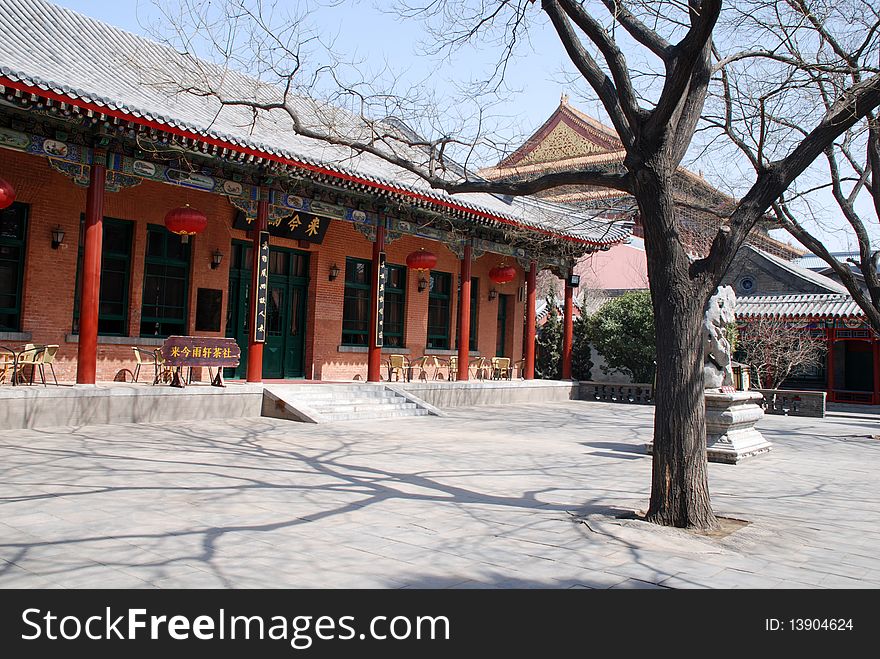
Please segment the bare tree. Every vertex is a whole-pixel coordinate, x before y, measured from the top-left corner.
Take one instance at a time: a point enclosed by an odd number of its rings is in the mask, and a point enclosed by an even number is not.
[[[758,172],[766,166],[773,153],[805,138],[820,119],[834,112],[846,90],[868,84],[880,73],[880,6],[868,0],[787,0],[780,2],[753,0],[743,3],[728,25],[761,41],[763,47],[724,58],[718,55],[717,112],[706,114],[707,125],[724,130]],[[880,332],[880,276],[878,272],[877,230],[880,218],[880,120],[873,109],[868,109],[861,117],[822,149],[824,158],[771,206],[781,226],[828,264],[848,290],[876,331]],[[834,257],[819,232],[836,231],[858,246],[858,257],[842,261]],[[811,206],[820,205],[829,192],[846,223],[841,226],[816,225]]]
[[[717,524],[710,501],[707,474],[701,322],[706,303],[751,230],[794,181],[839,138],[880,105],[880,74],[830,89],[829,110],[771,158],[763,148],[756,171],[740,200],[732,206],[705,256],[694,257],[681,234],[680,211],[673,193],[673,179],[693,141],[714,74],[719,72],[712,54],[724,2],[717,0],[622,1],[542,0],[540,5],[573,66],[600,101],[627,152],[621,169],[577,167],[510,180],[487,181],[474,176],[471,164],[487,144],[482,113],[457,127],[470,129],[459,135],[444,126],[444,115],[424,103],[410,103],[407,96],[369,89],[363,79],[341,84],[330,105],[305,101],[295,94],[303,73],[298,46],[288,43],[243,0],[232,0],[234,20],[247,22],[250,37],[263,47],[255,61],[262,77],[276,73],[281,91],[274,96],[229,95],[214,75],[188,86],[189,93],[214,96],[224,106],[248,107],[255,113],[285,113],[293,132],[348,149],[345,153],[375,155],[418,175],[433,186],[452,193],[489,192],[518,196],[567,185],[605,187],[633,195],[644,229],[644,235],[657,338],[657,375],[652,487],[648,519],[669,526],[711,528]],[[425,21],[427,40],[444,56],[464,45],[479,42],[499,48],[499,64],[479,90],[491,92],[503,76],[507,62],[539,16],[536,0],[414,0],[402,9],[408,17]],[[735,62],[753,50],[748,43],[745,51],[736,33],[723,32],[721,41]],[[381,120],[387,115],[410,116],[419,129],[408,134]],[[215,39],[223,57],[244,61],[229,39]],[[341,104],[361,122],[342,121],[332,108]],[[332,82],[342,82],[339,68],[315,69]]]
[[[743,354],[742,360],[750,366],[757,376],[761,387],[769,389],[778,389],[794,370],[822,367],[825,350],[825,344],[822,339],[813,335],[807,330],[784,319],[767,316],[749,319],[739,332],[737,350]]]

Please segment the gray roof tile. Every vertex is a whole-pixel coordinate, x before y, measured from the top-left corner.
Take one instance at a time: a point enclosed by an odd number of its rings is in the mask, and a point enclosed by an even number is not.
[[[482,214],[603,246],[619,243],[629,237],[630,227],[589,215],[572,213],[571,207],[557,205],[530,198],[516,198],[510,204],[494,194],[450,194],[432,188],[422,178],[377,156],[297,135],[283,109],[261,114],[255,120],[246,107],[222,106],[216,98],[197,96],[180,90],[179,82],[191,80],[197,74],[191,61],[171,48],[42,0],[0,0],[0,72],[7,78],[82,101],[192,133],[297,162],[364,179],[373,185],[389,186],[405,194],[421,196],[440,204],[452,204],[477,216]],[[241,73],[202,63],[207,78],[223,78],[223,92],[227,98],[279,98],[279,89]],[[332,112],[342,129],[351,134],[363,133],[365,124],[354,115],[299,96],[290,101],[309,123],[319,123]],[[405,154],[410,160],[425,156],[423,152],[409,148]]]
[[[851,296],[842,294],[800,294],[796,295],[764,296],[753,296],[737,298],[735,314],[740,318],[766,316],[781,318],[794,318],[823,317],[827,318],[848,317],[859,317],[864,315]]]

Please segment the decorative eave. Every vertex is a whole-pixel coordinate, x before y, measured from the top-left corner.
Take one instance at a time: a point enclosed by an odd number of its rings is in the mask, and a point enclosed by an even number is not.
[[[161,142],[166,140],[159,132],[175,138],[188,148],[198,150],[209,157],[218,157],[250,165],[289,168],[316,180],[330,182],[335,185],[395,199],[418,207],[429,208],[462,217],[483,226],[498,227],[506,226],[537,233],[563,241],[601,249],[626,241],[628,234],[595,240],[549,229],[512,216],[491,212],[467,201],[449,199],[440,194],[377,177],[366,176],[337,165],[313,161],[275,150],[252,146],[239,139],[211,134],[178,121],[129,108],[124,109],[112,101],[63,86],[57,86],[31,79],[0,66],[0,92],[8,97],[11,89],[12,98],[38,105],[44,105],[47,111],[55,107],[64,115],[80,114],[92,119],[94,124],[103,123],[110,127],[119,127],[123,123],[155,131]]]

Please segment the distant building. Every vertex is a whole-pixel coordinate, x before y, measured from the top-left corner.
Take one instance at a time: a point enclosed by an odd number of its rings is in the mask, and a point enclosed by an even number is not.
[[[614,129],[581,112],[569,104],[567,96],[563,95],[559,106],[523,145],[495,166],[483,170],[479,173],[490,180],[524,178],[574,167],[597,167],[609,171],[622,171],[625,151]],[[619,191],[591,186],[562,186],[535,195],[550,201],[572,205],[583,210],[601,210],[607,216],[634,223],[633,237],[629,244],[616,245],[608,251],[598,251],[580,260],[575,267],[575,273],[581,276],[581,286],[604,290],[611,295],[648,288],[646,257],[637,207],[632,197]],[[676,194],[681,220],[681,234],[689,249],[695,254],[706,254],[721,223],[719,215],[709,210],[722,212],[733,205],[734,199],[716,189],[699,175],[682,168],[676,178]],[[747,243],[786,260],[802,256],[804,251],[769,236],[768,231],[774,227],[770,221],[755,226]]]

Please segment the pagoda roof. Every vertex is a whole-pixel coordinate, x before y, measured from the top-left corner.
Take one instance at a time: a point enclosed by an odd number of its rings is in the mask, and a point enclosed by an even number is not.
[[[596,213],[585,212],[574,217],[541,200],[503,197],[484,193],[450,194],[432,187],[423,178],[376,155],[298,134],[288,113],[281,108],[254,114],[249,107],[223,104],[215,96],[190,93],[185,87],[216,86],[226,99],[250,99],[265,103],[283,99],[279,88],[236,71],[186,56],[169,47],[42,0],[0,0],[0,88],[7,93],[28,94],[82,111],[155,128],[210,147],[209,153],[225,150],[247,155],[248,162],[280,162],[303,174],[328,179],[338,184],[445,212],[454,212],[481,226],[511,225],[589,246],[604,248],[627,239],[631,227],[605,220]],[[367,139],[373,134],[366,122],[348,111],[301,96],[285,99],[307,126],[319,129],[328,125],[348,139]],[[414,163],[428,164],[425,151],[392,140],[383,148]]]

